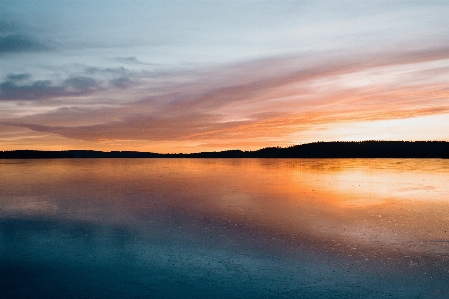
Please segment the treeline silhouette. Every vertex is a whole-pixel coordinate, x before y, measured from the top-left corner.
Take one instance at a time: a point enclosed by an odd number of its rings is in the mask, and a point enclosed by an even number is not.
[[[26,150],[0,151],[0,159],[39,159],[62,158],[449,158],[449,142],[443,141],[417,141],[413,142],[405,141],[362,141],[360,142],[318,142],[292,146],[284,148],[280,147],[269,147],[254,151],[231,150],[216,152],[203,152],[187,154],[180,153],[176,154],[164,154],[148,152],[126,151],[115,151],[107,152],[87,150],[47,151]]]

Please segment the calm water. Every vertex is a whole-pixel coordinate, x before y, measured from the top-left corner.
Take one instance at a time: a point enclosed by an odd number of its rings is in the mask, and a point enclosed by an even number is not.
[[[438,159],[81,159],[69,160],[0,160],[0,298],[449,298],[449,160]]]

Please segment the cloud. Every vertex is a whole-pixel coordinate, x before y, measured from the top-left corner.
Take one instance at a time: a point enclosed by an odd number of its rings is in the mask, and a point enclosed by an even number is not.
[[[10,18],[7,13],[3,15],[0,10],[0,54],[17,53],[23,53],[48,51],[54,49],[57,43],[46,37],[41,31],[36,29],[37,25],[33,23],[30,27],[22,22],[18,23],[17,21]]]
[[[338,56],[330,53],[321,53],[317,54],[280,57],[275,57],[252,61],[212,70],[197,78],[197,82],[182,91],[184,99],[171,103],[175,105],[181,105],[185,109],[194,109],[198,107],[219,107],[231,104],[234,102],[251,101],[257,96],[266,94],[268,91],[277,90],[281,87],[306,83],[382,67],[397,66],[445,59],[449,59],[449,47],[443,47],[436,49],[427,49],[380,54],[376,53],[366,53],[354,55],[347,54]],[[176,90],[176,86],[169,87],[172,92]]]
[[[10,81],[16,81],[29,80],[31,78],[31,74],[27,73],[22,73],[18,74],[11,74],[7,76],[7,80]]]
[[[375,55],[312,57],[280,57],[249,62],[186,75],[185,73],[173,74],[168,81],[146,81],[137,88],[123,89],[122,97],[132,99],[114,108],[109,107],[67,111],[63,109],[30,117],[10,119],[8,125],[24,127],[35,131],[55,134],[72,139],[90,141],[119,140],[139,140],[158,141],[189,140],[213,144],[213,141],[240,140],[253,143],[257,139],[281,139],[296,133],[318,128],[328,128],[335,124],[407,118],[448,113],[449,109],[447,102],[449,95],[446,85],[435,82],[422,82],[426,70],[435,69],[435,61],[449,58],[449,52],[444,49],[423,52],[410,52]],[[1,98],[5,98],[4,89],[11,91],[9,98],[19,98],[18,93],[31,95],[35,98],[46,96],[70,96],[103,90],[99,81],[91,77],[79,76],[65,80],[62,84],[54,85],[49,81],[36,81],[25,85],[10,79],[0,84]],[[123,70],[124,75],[108,80],[110,85],[116,87],[129,87],[133,77]],[[353,79],[370,81],[359,86],[351,83]],[[412,84],[402,79],[415,76]],[[409,66],[419,62],[420,68]],[[104,93],[99,93],[97,98],[104,98]],[[428,65],[421,65],[428,61],[433,62]],[[113,69],[120,74],[122,69]],[[404,74],[404,68],[410,70]]]
[[[159,74],[154,73],[144,72],[145,71],[139,72],[130,70],[124,67],[106,68],[92,67],[88,67],[84,69],[84,73],[93,76],[99,76],[108,82],[110,86],[123,89],[131,86],[137,84],[139,78],[146,78],[148,77],[153,78]]]
[[[129,57],[116,57],[116,61],[117,60],[121,62],[130,63],[136,63],[140,64],[143,62],[140,62],[135,56],[131,56]]]
[[[47,80],[39,80],[27,85],[19,85],[13,81],[7,81],[0,83],[0,100],[38,100],[43,98],[47,98],[54,97],[59,95],[63,92],[63,88],[60,86],[52,86],[51,81]]]
[[[128,87],[134,83],[129,77],[123,76],[118,78],[110,80],[109,83],[113,86],[120,88],[124,88]]]
[[[77,76],[79,77],[75,77],[65,80],[63,85],[67,88],[72,90],[76,92],[82,92],[80,93],[86,92],[97,87],[97,83],[93,78],[82,76]]]
[[[158,64],[153,63],[149,63],[143,62],[138,59],[134,56],[130,56],[128,57],[115,57],[115,60],[119,62],[130,64],[146,65],[150,65],[154,66]]]
[[[7,34],[9,35],[0,36],[0,53],[6,53],[27,52],[44,51],[50,49],[49,46],[42,43],[28,36],[19,34]]]
[[[21,84],[21,80],[30,78],[31,76],[24,74],[20,74],[18,75],[9,75],[7,80],[1,83],[0,84],[0,100],[40,100],[58,97],[76,96],[99,90],[101,87],[93,78],[81,76],[73,77],[65,80],[59,85],[55,85],[51,80],[39,80],[32,82],[26,82],[26,84]]]
[[[127,74],[128,75],[132,73],[129,69],[122,67],[108,68],[90,67],[86,67],[84,71],[87,74],[110,74],[123,75]]]
[[[55,72],[52,76],[52,80],[32,80],[32,74],[28,73],[12,73],[8,74],[3,82],[0,82],[0,100],[7,100],[11,101],[16,100],[42,100],[57,97],[70,97],[87,94],[102,90],[114,88],[125,89],[140,84],[141,79],[145,79],[159,77],[161,74],[142,71],[133,71],[123,67],[111,67],[107,68],[95,67],[89,67],[84,65],[76,64],[71,66],[71,74],[64,80],[55,81],[53,77],[60,77],[62,72],[67,72],[67,67],[61,68],[51,68]]]
[[[60,126],[38,125],[37,124],[4,122],[2,124],[28,128],[34,131],[51,133],[74,139],[91,141],[92,140],[128,140],[132,139],[139,140],[181,140],[184,136],[198,132],[205,132],[217,128],[216,121],[220,117],[216,115],[196,114],[189,114],[178,117],[174,117],[161,115],[129,114],[125,119],[116,121],[105,122],[105,123],[86,126],[74,126],[76,127]]]

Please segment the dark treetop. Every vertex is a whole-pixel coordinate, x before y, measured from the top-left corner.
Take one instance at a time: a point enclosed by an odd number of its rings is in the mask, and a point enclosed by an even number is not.
[[[417,141],[413,142],[403,141],[364,141],[360,142],[320,142],[291,146],[286,148],[276,147],[269,147],[254,151],[231,150],[216,152],[205,152],[186,154],[163,154],[148,152],[122,151],[115,151],[107,152],[87,150],[49,151],[22,150],[8,151],[0,151],[0,159],[36,159],[59,158],[449,158],[449,142],[443,141]]]

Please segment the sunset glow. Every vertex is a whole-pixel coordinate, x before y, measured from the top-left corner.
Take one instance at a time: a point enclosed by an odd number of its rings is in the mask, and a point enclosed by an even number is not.
[[[442,2],[340,2],[249,1],[243,2],[189,1],[133,1],[124,3],[120,1],[3,1],[0,8],[0,150],[28,149],[49,150],[83,149],[104,150],[129,150],[180,153],[234,149],[253,150],[269,146],[282,146],[319,141],[352,140],[449,140],[449,42],[449,4]]]

